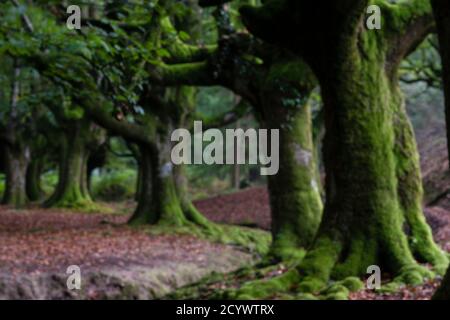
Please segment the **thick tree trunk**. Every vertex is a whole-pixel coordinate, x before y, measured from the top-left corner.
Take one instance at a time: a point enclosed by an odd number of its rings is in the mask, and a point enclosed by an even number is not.
[[[183,171],[183,166],[173,166],[170,157],[172,144],[169,137],[161,137],[159,145],[148,146],[143,144],[139,145],[140,157],[139,166],[140,184],[138,198],[138,206],[130,221],[131,224],[154,224],[180,226],[184,226],[194,224],[205,227],[209,227],[211,223],[195,209],[189,198],[187,193],[186,178]]]
[[[345,61],[331,72],[329,78],[322,78],[322,89],[326,111],[326,125],[325,154],[327,198],[323,219],[316,242],[300,266],[300,271],[304,278],[300,288],[305,291],[316,291],[323,287],[330,277],[338,279],[365,274],[369,266],[378,265],[382,270],[401,276],[399,280],[418,284],[429,272],[417,264],[415,258],[433,264],[440,271],[447,264],[447,258],[435,244],[422,212],[422,191],[419,167],[419,158],[411,126],[406,116],[402,97],[397,85],[396,77],[386,76],[385,61],[369,60],[357,62]]]
[[[167,139],[157,146],[152,146],[140,145],[140,168],[141,182],[140,193],[138,199],[138,206],[130,221],[131,224],[167,224],[177,226],[184,226],[188,221],[185,215],[179,198],[177,193],[176,186],[173,175],[173,166],[170,160],[170,139]]]
[[[26,176],[26,190],[29,201],[37,201],[41,199],[42,193],[41,185],[40,181],[42,168],[42,163],[41,159],[33,159],[28,166]]]
[[[61,148],[61,155],[59,171],[59,179],[58,184],[53,194],[50,198],[44,205],[47,207],[58,207],[71,208],[88,209],[92,204],[92,200],[89,193],[87,183],[87,162],[89,154],[86,139],[86,131],[89,130],[84,123],[77,123],[72,129],[67,131],[64,142]]]
[[[28,147],[21,147],[16,145],[14,146],[5,146],[5,164],[6,184],[2,202],[2,204],[11,205],[18,209],[23,208],[28,202],[26,190],[26,172],[28,165],[30,156]]]
[[[312,244],[321,220],[322,212],[322,202],[320,197],[319,182],[316,175],[316,164],[313,145],[310,106],[306,104],[288,108],[279,103],[268,98],[267,102],[271,117],[267,122],[270,128],[280,128],[280,163],[279,172],[275,175],[267,177],[270,195],[273,243],[271,252],[273,256],[282,260],[296,259],[298,262],[303,257],[306,249]]]

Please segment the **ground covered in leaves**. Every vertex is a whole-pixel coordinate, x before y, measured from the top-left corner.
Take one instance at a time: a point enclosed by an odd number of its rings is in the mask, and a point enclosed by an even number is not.
[[[89,281],[99,282],[98,277],[107,282],[113,278],[112,287],[131,286],[140,283],[144,277],[150,281],[144,294],[136,294],[137,298],[155,297],[165,293],[179,286],[195,281],[212,272],[228,272],[253,262],[254,256],[239,248],[210,242],[186,235],[154,235],[146,229],[129,227],[124,224],[129,217],[125,215],[99,214],[89,214],[57,210],[47,210],[36,208],[20,211],[0,206],[0,298],[65,298],[67,293],[38,287],[55,285],[49,283],[48,275],[59,277],[59,281],[64,278],[67,267],[71,265],[78,265],[84,274],[89,274]],[[105,293],[97,292],[93,283],[88,298],[105,297]],[[125,283],[117,283],[120,277],[128,277],[129,281]],[[108,283],[100,290],[108,290]],[[153,275],[145,274],[152,270]],[[114,297],[121,297],[114,292]],[[149,295],[149,289],[154,291]]]

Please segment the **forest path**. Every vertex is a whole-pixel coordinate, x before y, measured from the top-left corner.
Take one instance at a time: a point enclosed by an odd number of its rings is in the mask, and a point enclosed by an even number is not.
[[[122,225],[128,218],[122,215],[86,214],[53,210],[34,209],[17,211],[0,206],[0,299],[54,299],[77,298],[95,299],[114,298],[135,298],[144,299],[155,298],[166,294],[176,288],[196,281],[212,272],[228,272],[247,264],[254,263],[254,256],[235,247],[212,243],[189,236],[179,235],[151,235],[146,231]],[[65,272],[70,265],[80,266],[82,279],[82,291],[67,291],[66,281],[68,276]]]

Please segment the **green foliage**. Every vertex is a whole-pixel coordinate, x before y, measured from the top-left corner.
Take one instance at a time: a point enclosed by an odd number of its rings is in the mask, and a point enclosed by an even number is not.
[[[123,168],[122,170],[111,170],[105,174],[101,174],[93,177],[92,188],[93,197],[98,200],[107,201],[121,201],[133,199],[135,193],[137,176],[136,174],[136,170]]]
[[[48,196],[52,194],[58,182],[58,172],[53,170],[46,172],[41,176],[41,186],[43,191],[46,196]]]

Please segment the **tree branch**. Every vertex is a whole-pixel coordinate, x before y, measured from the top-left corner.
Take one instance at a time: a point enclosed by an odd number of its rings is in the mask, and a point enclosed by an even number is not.
[[[403,1],[397,4],[386,4],[384,1],[379,4],[383,6],[383,11],[386,17],[386,21],[387,27],[386,36],[389,42],[388,61],[393,68],[397,67],[404,58],[414,51],[433,30],[434,22],[431,5],[429,4],[429,0],[412,0],[410,1]]]
[[[164,61],[169,64],[182,63],[199,62],[207,59],[213,55],[217,49],[217,45],[193,45],[187,44],[180,39],[177,31],[172,24],[169,17],[166,17],[161,20],[161,26],[163,30],[165,35],[168,35],[170,43],[166,48],[170,53],[170,57],[164,58]]]
[[[97,106],[107,104],[104,100],[99,98],[93,99],[92,96],[85,93],[80,93],[74,97],[74,101],[81,106],[96,123],[115,134],[117,134],[131,141],[138,143],[142,143],[150,145],[153,143],[151,136],[148,132],[138,125],[123,121],[120,121],[111,116],[105,109]]]

